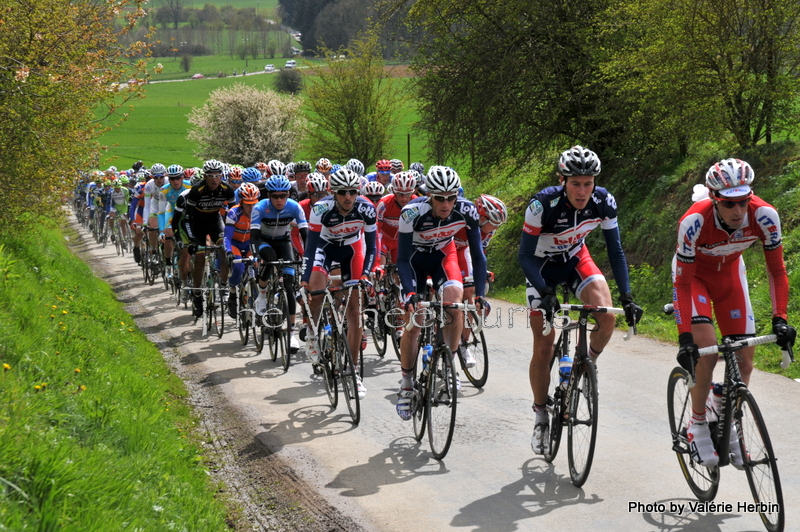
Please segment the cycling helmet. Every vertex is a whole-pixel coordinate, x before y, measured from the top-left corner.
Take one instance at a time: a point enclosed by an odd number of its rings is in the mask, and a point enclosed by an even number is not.
[[[265,187],[268,192],[276,192],[289,191],[291,187],[290,181],[283,175],[274,175],[266,180]]]
[[[290,162],[285,165],[285,175],[288,177],[294,177],[295,175],[295,164],[294,162]]]
[[[90,182],[87,187],[89,191],[90,190],[94,190],[97,186],[98,185],[94,182]]]
[[[360,179],[358,175],[350,169],[343,168],[334,174],[331,174],[330,179],[330,189],[335,192],[339,190],[350,189],[354,189],[358,190],[360,187]]]
[[[359,159],[352,158],[345,163],[345,167],[353,171],[360,176],[363,176],[365,172],[365,168],[363,163]]]
[[[121,185],[124,186],[126,186],[129,182],[129,178],[126,176],[120,176],[117,182]]]
[[[244,168],[239,165],[235,165],[231,167],[229,178],[229,182],[234,183],[239,183],[243,180],[242,176],[243,174]]]
[[[260,191],[256,185],[252,183],[244,183],[238,190],[239,197],[240,203],[245,204],[254,204],[258,203],[260,195]]]
[[[211,159],[204,162],[202,169],[203,173],[214,172],[220,173],[224,171],[224,167],[223,163],[215,159]]]
[[[390,162],[391,171],[392,173],[396,173],[400,172],[404,170],[404,164],[401,160],[397,159],[391,159]]]
[[[197,168],[185,168],[183,174],[184,172],[184,178],[189,179],[193,178],[197,172]]]
[[[411,172],[398,172],[393,176],[391,184],[394,193],[413,193],[417,184],[416,179]]]
[[[336,172],[343,167],[342,166],[342,165],[337,164],[333,164],[331,167],[331,173],[335,173]]]
[[[157,163],[155,165],[154,163],[150,169],[151,174],[152,173],[153,177],[162,177],[167,173],[167,169],[166,168],[163,164]]]
[[[147,168],[141,170],[141,174],[140,179],[141,181],[145,182],[151,179],[153,176],[149,169],[145,169]]]
[[[497,225],[504,223],[507,219],[507,209],[504,203],[499,199],[491,195],[483,194],[475,201],[475,205],[480,216],[487,218],[492,224]]]
[[[167,170],[168,177],[169,176],[176,176],[182,174],[184,170],[182,166],[176,164],[170,165]]]
[[[192,186],[202,182],[205,178],[204,173],[202,169],[198,169],[191,178],[191,182]]]
[[[331,171],[332,163],[326,158],[320,158],[316,164],[316,170],[321,173],[326,173]]]
[[[457,173],[451,168],[443,166],[433,166],[429,169],[426,180],[428,193],[457,192],[461,186],[460,179]]]
[[[415,186],[419,186],[424,180],[424,176],[417,171],[415,170],[409,170],[408,173],[415,178]]]
[[[249,167],[245,168],[242,174],[242,180],[246,183],[255,183],[261,181],[263,177],[262,173],[255,167]]]
[[[307,161],[300,161],[295,163],[293,169],[295,174],[300,173],[311,173],[311,164]]]
[[[320,173],[315,172],[308,175],[307,185],[309,192],[327,192],[329,187],[328,180],[324,175]]]
[[[583,176],[597,176],[601,170],[601,162],[595,152],[581,146],[577,145],[565,151],[561,154],[558,164],[558,173],[564,177]]]
[[[275,176],[280,175],[285,175],[286,165],[279,160],[273,159],[268,162],[267,165],[271,175]]]
[[[410,164],[409,170],[415,171],[419,173],[420,175],[424,174],[424,165],[419,162],[415,162]]]
[[[368,182],[361,188],[361,194],[365,196],[382,196],[385,191],[385,187],[381,183],[376,181]]]
[[[268,166],[266,163],[262,162],[258,162],[255,164],[255,168],[264,175],[268,173],[269,171]]]
[[[705,177],[706,185],[709,189],[715,191],[715,195],[727,197],[738,197],[747,195],[752,192],[750,185],[754,179],[754,173],[750,165],[746,162],[739,159],[729,158],[714,164],[708,171]]]
[[[376,170],[381,171],[391,171],[392,166],[390,161],[385,159],[381,159],[375,164]]]

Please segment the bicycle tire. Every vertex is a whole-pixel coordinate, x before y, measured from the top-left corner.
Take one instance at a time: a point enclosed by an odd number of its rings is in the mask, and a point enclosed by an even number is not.
[[[465,342],[462,335],[462,348],[472,347],[473,355],[476,361],[476,365],[469,369],[465,364],[461,355],[459,353],[459,358],[461,366],[467,378],[473,386],[480,389],[486,384],[488,377],[489,362],[488,359],[488,350],[484,334],[482,328],[476,336],[474,329],[470,328],[468,334],[468,338]],[[478,317],[476,311],[470,311],[469,315],[472,323],[478,323]]]
[[[385,303],[379,295],[376,301],[376,308],[371,313],[373,314],[372,321],[370,330],[373,342],[378,355],[381,359],[384,357],[387,349],[386,326],[385,319],[386,315],[381,306]]]
[[[427,418],[429,443],[433,456],[438,460],[443,459],[449,450],[454,432],[457,406],[457,393],[455,377],[455,369],[452,364],[452,353],[448,346],[439,344],[433,352],[428,377],[428,385],[425,409]]]
[[[426,431],[427,426],[426,407],[425,409],[427,394],[428,374],[421,371],[421,362],[418,354],[414,369],[415,376],[414,383],[414,394],[411,406],[415,440],[421,441]]]
[[[353,362],[351,350],[348,341],[346,329],[342,331],[333,331],[333,336],[335,340],[336,350],[336,363],[338,370],[338,374],[342,387],[342,392],[344,396],[347,407],[354,425],[359,425],[361,414],[360,401],[357,391],[357,375],[355,366]]]
[[[148,249],[146,246],[140,246],[140,266],[142,269],[143,278],[146,285],[149,283],[149,279],[150,273],[148,265],[149,258]]]
[[[248,308],[253,310],[250,315],[253,339],[257,354],[263,352],[265,337],[265,329],[263,326],[263,316],[260,316],[255,313],[255,301],[259,293],[259,288],[256,280],[252,279],[248,282],[249,298]]]
[[[689,393],[689,374],[683,367],[676,367],[671,371],[668,383],[667,400],[668,414],[673,443],[673,449],[676,453],[683,475],[695,497],[699,500],[705,502],[712,501],[717,493],[719,482],[719,466],[709,468],[698,464],[691,459],[686,429],[691,418],[691,399]]]
[[[223,336],[225,327],[225,320],[227,312],[226,304],[227,304],[226,298],[222,297],[223,282],[221,280],[218,272],[214,271],[212,275],[214,280],[214,307],[217,332],[217,337],[220,338]]]
[[[275,330],[277,334],[277,339],[281,356],[282,364],[284,372],[288,371],[291,362],[290,341],[291,328],[290,330],[288,303],[285,291],[280,290],[278,294],[278,301],[277,305],[281,312],[283,317],[281,321],[281,326]]]
[[[544,454],[544,458],[546,462],[551,463],[556,457],[560,448],[563,425],[563,396],[564,392],[559,386],[560,381],[559,370],[559,363],[562,351],[561,342],[561,338],[559,338],[555,345],[559,347],[556,349],[550,362],[550,383],[548,391],[547,408],[550,424],[550,448],[549,452]]]
[[[587,358],[576,368],[577,374],[574,381],[571,396],[567,398],[569,406],[569,418],[567,423],[568,441],[568,456],[570,475],[574,486],[580,487],[587,481],[591,468],[595,449],[598,424],[598,395],[596,370],[593,362]]]
[[[206,334],[210,335],[212,334],[217,335],[218,333],[216,311],[215,277],[213,272],[206,279],[204,285],[206,289],[206,307],[205,305]]]
[[[277,333],[276,324],[274,300],[275,296],[274,287],[270,280],[266,294],[267,302],[267,310],[265,314],[262,318],[264,325],[262,328],[265,340],[271,360],[275,362],[278,356]]]
[[[145,267],[149,270],[148,279],[148,284],[153,287],[157,273],[155,265],[155,256],[154,252],[150,250],[148,245],[148,260]],[[145,238],[149,238],[147,234],[145,234]]]
[[[761,412],[751,392],[746,388],[739,388],[735,406],[734,419],[738,420],[738,437],[744,459],[744,468],[755,503],[764,503],[770,511],[758,512],[767,530],[771,532],[783,531],[785,526],[785,515],[782,488],[776,460],[770,438]]]
[[[249,343],[250,329],[250,313],[248,310],[249,294],[248,283],[240,283],[235,289],[237,292],[237,324],[242,345],[245,346]]]
[[[336,346],[332,334],[327,334],[324,332],[327,324],[330,323],[328,315],[329,309],[323,309],[323,315],[319,325],[320,359],[320,365],[322,366],[324,382],[327,396],[331,405],[334,410],[338,405],[338,382],[334,375],[335,353]]]
[[[391,325],[387,333],[390,339],[398,361],[401,361],[400,346],[400,339],[396,334],[403,320],[402,316],[399,313],[391,312],[391,309],[395,309],[399,300],[399,295],[396,290],[396,288],[390,288],[387,299],[387,314],[389,317],[389,322]]]

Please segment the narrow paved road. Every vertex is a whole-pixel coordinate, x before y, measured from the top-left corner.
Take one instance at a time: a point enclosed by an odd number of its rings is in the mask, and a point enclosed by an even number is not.
[[[181,345],[182,363],[206,375],[206,386],[219,388],[237,408],[256,441],[271,449],[334,506],[370,530],[391,531],[459,529],[492,532],[543,529],[558,530],[759,531],[764,529],[757,514],[734,512],[675,514],[668,506],[693,500],[671,449],[666,408],[667,377],[674,364],[675,347],[638,337],[623,343],[622,333],[616,334],[599,363],[600,410],[597,449],[591,475],[581,490],[570,483],[565,448],[551,465],[532,454],[529,444],[533,421],[527,371],[532,336],[518,312],[509,324],[510,304],[493,300],[493,309],[501,315],[501,326],[485,331],[491,348],[489,381],[482,391],[465,383],[458,402],[458,420],[452,448],[442,463],[432,458],[426,439],[419,443],[413,439],[411,422],[403,423],[395,413],[394,402],[400,367],[391,352],[381,360],[369,345],[365,365],[367,397],[362,403],[362,423],[354,428],[343,403],[332,412],[320,378],[313,375],[303,350],[297,355],[287,374],[264,353],[256,354],[253,344],[242,346],[230,320],[223,339],[201,338],[200,326],[158,286],[145,286],[131,257],[117,258],[112,247],[101,250],[92,245],[90,251],[97,261],[118,273],[111,283],[123,301],[137,300],[147,319],[159,321],[162,335]],[[756,372],[751,387],[765,416],[778,457],[787,511],[787,530],[800,530],[800,390],[798,383],[783,377]],[[752,502],[745,474],[726,466],[716,502]],[[668,511],[630,510],[631,503],[664,504]]]

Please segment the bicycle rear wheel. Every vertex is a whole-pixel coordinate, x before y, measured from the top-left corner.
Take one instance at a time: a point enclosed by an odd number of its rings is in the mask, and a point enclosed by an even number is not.
[[[285,372],[289,370],[291,353],[290,352],[290,336],[291,332],[289,320],[289,316],[288,303],[285,291],[280,291],[276,307],[281,311],[282,317],[280,327],[275,329],[278,346],[282,361],[283,368]]]
[[[550,448],[549,452],[544,454],[544,459],[549,463],[553,461],[557,455],[560,447],[563,425],[563,418],[564,412],[562,407],[564,403],[564,392],[559,386],[560,381],[559,370],[559,363],[561,356],[561,350],[560,348],[561,338],[555,343],[560,349],[556,349],[550,363],[550,383],[548,392],[547,409],[550,422]]]
[[[391,324],[388,328],[387,333],[390,339],[398,361],[400,360],[400,338],[396,335],[403,321],[402,313],[392,312],[398,305],[399,299],[399,295],[394,287],[388,293],[386,303],[387,314],[389,317],[388,322]]]
[[[241,342],[243,346],[246,346],[249,340],[251,324],[250,326],[251,315],[249,311],[249,283],[239,283],[241,284],[234,289],[237,291],[237,323]]]
[[[712,501],[715,497],[718,489],[719,479],[719,466],[708,468],[695,462],[691,458],[686,430],[691,416],[691,399],[689,393],[689,376],[687,370],[681,367],[675,367],[669,376],[667,403],[669,420],[673,444],[681,470],[690,488],[698,500],[705,502]]]
[[[459,356],[460,363],[464,372],[471,384],[477,388],[482,388],[486,383],[488,376],[488,350],[483,331],[481,328],[476,335],[474,328],[469,328],[467,341],[462,338],[461,345],[463,349],[470,348],[476,361],[476,365],[471,368],[466,367],[463,358]],[[469,314],[469,322],[474,325],[480,323],[476,312],[472,311]]]
[[[150,256],[149,253],[149,249],[145,246],[140,246],[140,266],[142,270],[143,277],[146,284],[153,284],[149,282],[150,274],[150,270],[148,265]]]
[[[338,382],[334,374],[335,370],[335,360],[336,346],[332,334],[334,333],[325,333],[325,326],[329,323],[328,316],[329,309],[324,309],[324,317],[319,326],[320,357],[320,361],[326,392],[331,405],[335,409],[338,405]]]
[[[340,332],[334,330],[333,335],[335,339],[336,349],[336,357],[338,372],[341,381],[343,394],[352,420],[355,425],[359,425],[361,412],[360,401],[357,391],[357,370],[353,362],[350,348],[347,337],[346,330]]]
[[[430,447],[434,457],[440,460],[445,457],[451,444],[455,425],[457,398],[457,393],[454,369],[452,365],[452,353],[447,345],[441,345],[436,348],[432,356],[428,381],[427,397],[425,406],[428,425],[428,434]]]
[[[733,417],[738,421],[732,428],[739,427],[738,438],[744,460],[744,467],[754,500],[758,505],[759,514],[766,529],[771,532],[784,530],[785,516],[782,489],[775,456],[765,422],[752,394],[747,388],[739,388]]]
[[[227,303],[226,298],[222,297],[222,287],[227,284],[221,281],[219,273],[215,271],[213,274],[215,293],[214,299],[217,324],[216,325],[218,338],[222,337],[224,333],[225,323],[225,318],[228,310],[223,306]]]
[[[580,365],[575,368],[577,372],[572,390],[571,396],[567,398],[569,406],[568,433],[568,454],[570,473],[573,484],[577,487],[582,486],[587,479],[591,468],[595,447],[598,423],[598,397],[596,372],[593,362],[587,358]]]
[[[385,355],[387,347],[387,329],[385,321],[386,314],[381,307],[385,303],[379,295],[376,300],[376,308],[368,310],[368,314],[371,314],[370,330],[373,342],[379,357],[383,358]]]

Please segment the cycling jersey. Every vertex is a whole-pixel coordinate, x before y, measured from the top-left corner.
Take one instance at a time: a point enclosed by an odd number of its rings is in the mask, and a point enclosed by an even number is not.
[[[340,262],[344,280],[355,279],[371,271],[376,256],[376,215],[374,206],[366,199],[360,196],[356,197],[353,207],[347,214],[342,214],[337,207],[335,196],[329,196],[317,202],[312,208],[309,223],[309,235],[304,256],[304,270],[302,280],[306,282],[310,279],[312,268],[319,271],[329,271],[332,262]],[[362,231],[366,246],[362,248],[361,239]]]
[[[303,229],[308,227],[304,212],[297,202],[291,199],[287,199],[286,204],[282,210],[277,210],[272,204],[270,199],[263,199],[257,203],[253,209],[251,217],[251,230],[257,231],[262,238],[274,240],[280,240],[289,239],[293,221],[297,224],[298,229]]]
[[[198,245],[206,246],[206,236],[210,236],[212,241],[216,243],[224,237],[224,225],[221,214],[222,209],[233,200],[233,189],[225,183],[220,183],[213,191],[204,180],[190,188],[185,197],[185,206],[182,210],[185,221],[185,229],[191,239]],[[176,200],[176,213],[180,209]],[[175,228],[174,213],[173,218],[173,230]]]
[[[520,264],[528,282],[537,294],[549,285],[542,274],[542,269],[547,264],[569,264],[572,269],[581,259],[592,260],[588,252],[584,252],[586,236],[598,226],[602,229],[612,270],[621,294],[630,293],[627,262],[621,244],[617,218],[617,205],[614,196],[602,187],[595,187],[590,200],[584,209],[578,211],[569,202],[563,186],[552,186],[541,191],[532,198],[526,210],[519,253]],[[591,282],[595,276],[587,279]]]
[[[113,207],[119,215],[125,215],[127,212],[130,193],[128,189],[124,187],[114,188],[111,194],[111,202]]]
[[[429,268],[431,264],[447,260],[447,266],[444,270],[449,280],[456,278],[462,283],[455,250],[454,237],[461,229],[465,229],[470,250],[475,278],[476,296],[483,296],[486,278],[486,260],[480,243],[479,215],[473,203],[461,197],[457,198],[450,215],[443,220],[434,215],[430,197],[423,197],[413,200],[403,208],[401,212],[398,236],[398,255],[397,262],[403,293],[417,292],[417,266],[421,269]],[[423,259],[420,254],[430,254],[436,258]]]
[[[757,241],[762,242],[769,277],[773,316],[787,318],[787,310],[789,286],[783,256],[781,227],[778,213],[772,206],[757,196],[752,196],[742,226],[736,231],[726,227],[717,215],[711,198],[696,202],[681,218],[678,233],[678,243],[674,264],[674,283],[675,317],[680,333],[691,332],[692,317],[710,318],[710,310],[706,296],[698,287],[702,287],[712,293],[716,287],[720,289],[720,294],[710,295],[722,334],[745,334],[752,317],[749,307],[742,252]],[[717,298],[728,297],[734,292],[741,295],[728,307]],[[733,328],[733,333],[723,329],[723,322],[726,329]],[[749,323],[737,325],[745,320]],[[722,279],[732,279],[728,283]],[[686,317],[680,311],[685,310]]]
[[[160,216],[159,225],[162,232],[167,226],[170,226],[175,209],[175,205],[179,196],[191,189],[191,184],[189,180],[183,180],[177,190],[169,183],[163,186],[161,190],[167,201],[163,216],[163,220]]]
[[[147,221],[150,218],[157,217],[159,213],[164,211],[166,206],[166,199],[161,192],[161,185],[156,184],[155,179],[151,179],[145,184],[143,191],[144,206],[143,215],[143,220]]]

